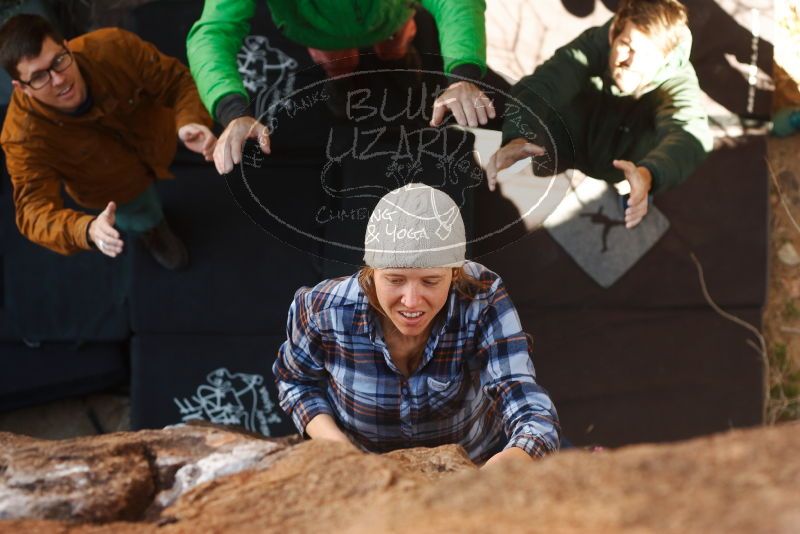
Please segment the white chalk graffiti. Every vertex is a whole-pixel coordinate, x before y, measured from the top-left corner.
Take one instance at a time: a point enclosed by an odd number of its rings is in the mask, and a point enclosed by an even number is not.
[[[283,421],[265,386],[263,376],[256,374],[232,373],[225,368],[218,368],[207,375],[207,384],[198,385],[195,395],[188,399],[173,398],[178,408],[183,422],[194,420],[206,420],[212,423],[243,426],[248,430],[270,436],[269,424],[279,424]]]
[[[281,50],[270,46],[267,37],[258,35],[251,35],[246,37],[237,57],[238,69],[245,87],[254,98],[255,104],[254,111],[257,117],[261,118],[264,124],[269,124],[279,106],[280,101],[294,90],[295,78],[295,71],[298,66],[298,62]]]

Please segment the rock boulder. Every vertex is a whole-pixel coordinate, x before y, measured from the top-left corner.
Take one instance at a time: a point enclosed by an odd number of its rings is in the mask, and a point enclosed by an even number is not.
[[[536,462],[500,465],[479,472],[458,446],[398,451],[383,455],[365,454],[343,444],[312,441],[296,444],[268,441],[219,429],[189,427],[47,443],[1,434],[0,505],[6,517],[59,518],[63,520],[21,519],[0,522],[1,532],[142,532],[177,533],[203,531],[226,532],[468,532],[502,531],[523,532],[655,532],[800,533],[800,422],[773,427],[734,431],[675,444],[633,446],[595,453],[579,450],[565,451]]]

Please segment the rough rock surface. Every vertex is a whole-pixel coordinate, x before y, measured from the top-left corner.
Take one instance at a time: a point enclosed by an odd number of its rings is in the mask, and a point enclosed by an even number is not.
[[[160,509],[171,504],[183,493],[197,485],[219,476],[244,470],[265,468],[275,461],[288,446],[287,440],[266,440],[250,435],[202,425],[191,425],[156,431],[145,431],[57,441],[39,440],[0,432],[0,519],[23,518],[65,519],[96,522],[119,520],[136,520],[156,515]]]
[[[119,521],[104,524],[70,523],[61,521],[19,520],[0,522],[1,532],[230,532],[249,531],[272,532],[483,532],[489,529],[500,531],[583,532],[661,532],[792,533],[800,531],[800,423],[735,432],[670,445],[643,445],[596,453],[570,451],[528,464],[501,465],[489,471],[477,471],[460,448],[413,449],[382,455],[363,454],[345,445],[311,441],[278,450],[252,464],[252,468],[200,484],[180,495],[174,503],[146,522]],[[113,487],[129,487],[138,472],[133,463],[115,476],[108,473]],[[31,449],[32,441],[19,438],[13,450]],[[52,444],[47,461],[61,453],[57,443]],[[141,433],[127,434],[129,442],[142,443]],[[223,440],[225,431],[202,429]],[[240,448],[249,438],[231,438]],[[194,457],[210,458],[221,449]],[[84,491],[94,499],[91,486]]]

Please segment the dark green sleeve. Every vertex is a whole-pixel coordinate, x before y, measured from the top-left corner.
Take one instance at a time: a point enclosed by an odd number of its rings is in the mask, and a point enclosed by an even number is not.
[[[684,67],[679,75],[674,77],[657,89],[661,101],[656,110],[656,132],[657,144],[637,165],[648,168],[653,176],[652,193],[658,193],[671,188],[683,182],[705,158],[713,147],[713,137],[708,125],[707,115],[702,104],[702,96],[694,69],[690,64]]]
[[[606,69],[609,51],[608,33],[611,20],[604,25],[587,30],[574,40],[556,51],[553,56],[535,69],[534,73],[523,78],[513,86],[504,116],[503,133],[503,145],[516,138],[522,137],[532,141],[537,128],[537,118],[546,117],[554,111],[569,103],[589,83],[591,77],[601,75]]]
[[[443,58],[445,73],[449,74],[460,65],[475,65],[479,67],[483,76],[486,70],[485,0],[422,0],[421,5],[432,14],[436,22],[439,35],[440,47]]]

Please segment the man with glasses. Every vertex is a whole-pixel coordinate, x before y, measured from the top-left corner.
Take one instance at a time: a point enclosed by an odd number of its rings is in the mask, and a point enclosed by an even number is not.
[[[188,69],[175,59],[161,54],[154,46],[120,29],[102,29],[66,42],[44,18],[28,14],[12,17],[0,29],[0,63],[11,76],[14,90],[0,137],[13,187],[17,226],[28,239],[59,253],[69,254],[94,248],[112,258],[122,253],[124,244],[120,230],[139,236],[158,263],[169,269],[180,269],[188,263],[188,252],[166,223],[153,180],[172,177],[168,169],[176,151],[175,134],[189,149],[211,159],[216,139],[209,129],[212,122],[201,103]],[[64,207],[61,195],[61,184],[78,205],[101,212],[97,216]]]

